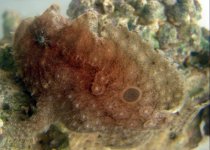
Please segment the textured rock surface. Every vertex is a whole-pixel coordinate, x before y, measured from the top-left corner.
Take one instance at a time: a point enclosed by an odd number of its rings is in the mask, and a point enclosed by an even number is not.
[[[201,17],[201,8],[199,2],[196,0],[180,0],[182,1],[174,0],[86,0],[88,1],[80,0],[72,0],[69,6],[67,13],[70,18],[75,18],[79,15],[89,10],[95,10],[100,13],[100,17],[101,19],[100,24],[105,23],[111,19],[114,25],[122,25],[126,27],[130,30],[137,31],[143,40],[147,42],[156,49],[160,48],[162,49],[169,50],[175,47],[178,49],[180,45],[180,43],[188,45],[193,46],[187,39],[193,39],[195,43],[199,43],[201,35],[199,34],[191,35],[193,34],[188,32],[183,33],[178,28],[185,28],[189,29],[189,25],[192,28],[196,27],[198,21]],[[162,41],[169,37],[169,38],[164,45]],[[168,30],[168,26],[170,27],[170,31],[162,32],[164,30]],[[160,31],[163,38],[164,39],[160,38]],[[176,40],[172,42],[173,38]]]
[[[183,95],[183,84],[175,68],[159,54],[151,49],[148,45],[141,41],[137,33],[132,32],[128,32],[126,28],[120,27],[116,28],[111,25],[107,25],[98,27],[98,20],[97,13],[93,12],[89,12],[72,21],[69,21],[58,14],[56,6],[52,6],[42,15],[32,20],[26,20],[22,22],[16,33],[14,42],[15,58],[17,62],[19,74],[32,94],[38,97],[37,104],[40,113],[45,113],[47,108],[47,114],[52,114],[47,119],[53,121],[60,121],[66,125],[69,129],[81,132],[99,131],[102,135],[102,140],[105,145],[114,146],[128,146],[138,143],[138,138],[141,132],[145,132],[149,130],[159,129],[169,125],[170,120],[164,111],[171,111],[182,105]],[[129,96],[132,100],[128,101],[124,95],[126,91]],[[139,92],[136,96],[133,88]],[[38,123],[43,126],[47,124],[45,124]],[[43,119],[38,117],[37,119]]]

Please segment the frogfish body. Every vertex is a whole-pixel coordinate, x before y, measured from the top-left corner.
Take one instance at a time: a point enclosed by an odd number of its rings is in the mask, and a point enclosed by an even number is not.
[[[57,7],[52,6],[40,16],[23,21],[17,30],[14,42],[14,54],[18,69],[18,73],[31,93],[37,98],[38,108],[40,112],[44,109],[50,109],[50,117],[54,121],[60,121],[71,130],[79,132],[98,132],[105,136],[103,140],[106,145],[119,146],[123,146],[130,145],[138,141],[138,136],[141,132],[158,129],[168,124],[167,118],[160,114],[161,112],[175,109],[180,103],[183,97],[183,87],[182,82],[176,69],[162,56],[157,52],[151,49],[149,45],[143,42],[140,38],[137,33],[131,32],[122,27],[115,27],[110,24],[101,25],[96,12],[90,11],[74,20],[69,20],[59,15]],[[48,108],[48,104],[54,107]]]

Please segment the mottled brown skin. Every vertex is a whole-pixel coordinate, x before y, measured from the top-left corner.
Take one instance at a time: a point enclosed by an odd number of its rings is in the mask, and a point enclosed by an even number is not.
[[[42,16],[38,17],[33,21],[28,23],[28,27],[23,31],[24,22],[19,28],[16,34],[14,46],[17,63],[20,70],[20,74],[26,85],[34,95],[38,97],[38,106],[43,103],[46,104],[52,103],[53,109],[50,113],[52,118],[56,121],[61,121],[70,129],[83,132],[96,131],[107,134],[110,140],[111,135],[118,134],[123,138],[130,138],[130,136],[135,135],[140,131],[157,128],[164,124],[165,120],[153,112],[161,110],[159,94],[155,89],[147,88],[147,82],[144,81],[151,78],[146,74],[144,74],[144,70],[133,57],[120,48],[116,42],[104,37],[98,37],[81,21],[70,21],[60,16],[60,27],[54,26],[53,20],[46,10]],[[139,90],[139,96],[134,96],[135,100],[131,101],[124,99],[124,92],[130,87]],[[148,81],[152,84],[149,86],[156,86],[152,81]],[[152,119],[154,125],[149,125]]]
[[[138,86],[136,82],[139,72],[135,72],[132,79],[126,74],[132,66],[137,71],[137,64],[132,61],[109,40],[107,39],[95,39],[93,35],[84,26],[82,27],[70,25],[70,26],[65,27],[53,38],[49,38],[50,44],[45,47],[36,43],[33,33],[26,33],[25,38],[29,40],[29,45],[23,47],[28,50],[25,56],[28,56],[21,62],[24,64],[29,64],[25,67],[23,67],[23,77],[26,81],[28,77],[30,80],[25,82],[29,87],[36,90],[35,95],[42,95],[49,92],[55,91],[56,94],[62,96],[57,100],[60,101],[65,100],[66,105],[71,105],[67,107],[76,107],[77,103],[81,105],[79,109],[75,109],[75,111],[83,111],[83,114],[90,115],[91,119],[99,119],[101,123],[107,126],[112,125],[119,125],[123,127],[138,127],[142,126],[146,119],[138,114],[139,106],[133,103],[129,104],[124,101],[121,96],[121,92],[128,86]],[[44,26],[37,21],[34,23],[41,28]],[[29,31],[33,30],[34,24],[29,27]],[[113,108],[109,108],[109,104],[111,104],[114,103]],[[96,117],[97,112],[100,113],[98,117]],[[119,114],[121,113],[125,113],[121,116]],[[23,41],[27,41],[24,38]]]

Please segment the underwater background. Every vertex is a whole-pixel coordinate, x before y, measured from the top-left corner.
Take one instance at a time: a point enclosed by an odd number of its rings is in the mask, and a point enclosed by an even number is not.
[[[20,16],[24,18],[27,17],[39,15],[45,11],[51,4],[56,3],[60,5],[61,9],[61,11],[62,15],[66,15],[66,12],[68,8],[68,6],[71,1],[72,0],[10,0],[4,1],[6,0],[0,0],[0,26],[0,37],[1,39],[3,35],[2,32],[2,16],[5,11],[8,10],[14,11],[20,14]]]
[[[0,102],[1,106],[0,117],[0,148],[7,149],[21,147],[23,144],[27,150],[27,144],[35,143],[35,149],[46,150],[58,147],[58,149],[67,150],[69,146],[74,150],[82,150],[86,148],[89,150],[111,150],[114,146],[122,144],[128,145],[137,139],[144,139],[148,138],[146,133],[139,137],[129,131],[119,129],[120,134],[111,127],[106,129],[100,129],[94,124],[84,124],[72,131],[68,131],[68,124],[70,129],[74,125],[67,121],[76,118],[84,119],[84,114],[92,113],[81,108],[79,115],[69,112],[68,102],[64,101],[61,109],[60,102],[54,102],[55,107],[51,108],[51,101],[52,97],[59,100],[74,99],[72,95],[60,95],[56,93],[62,93],[62,87],[69,88],[65,83],[74,82],[69,77],[69,70],[65,68],[56,70],[53,63],[53,68],[48,71],[54,74],[58,74],[58,79],[61,75],[65,80],[49,85],[44,82],[39,85],[35,85],[36,81],[41,80],[46,77],[41,75],[36,78],[37,68],[35,67],[37,60],[44,63],[38,66],[38,70],[46,70],[41,66],[46,62],[50,64],[51,60],[59,62],[61,60],[70,59],[64,66],[73,64],[79,60],[72,59],[67,50],[71,49],[76,50],[83,59],[85,64],[90,57],[92,65],[98,65],[97,61],[101,59],[104,60],[113,56],[112,45],[108,42],[103,43],[100,50],[101,56],[98,52],[96,47],[92,47],[95,43],[89,39],[95,39],[89,32],[97,33],[103,37],[112,40],[118,47],[135,50],[131,52],[116,56],[119,60],[118,64],[111,69],[108,69],[114,77],[118,74],[117,78],[119,78],[117,85],[121,83],[120,76],[129,79],[137,74],[142,73],[142,78],[138,80],[144,79],[149,82],[140,84],[148,84],[148,86],[133,86],[124,88],[122,96],[127,103],[138,101],[144,92],[153,88],[158,91],[159,95],[150,95],[150,93],[146,96],[149,100],[156,96],[157,101],[160,100],[160,105],[158,109],[168,109],[172,112],[172,108],[178,105],[183,99],[183,110],[180,109],[180,114],[165,116],[169,121],[173,120],[172,127],[176,131],[183,127],[186,132],[172,132],[166,124],[167,128],[162,134],[159,130],[150,144],[146,144],[149,150],[154,148],[157,143],[157,150],[162,150],[162,143],[164,148],[169,144],[172,150],[183,148],[197,150],[208,150],[209,142],[209,71],[210,64],[209,49],[209,41],[210,37],[209,28],[209,0],[200,0],[202,11],[200,21],[199,18],[199,11],[190,15],[195,22],[186,21],[185,14],[181,17],[172,13],[162,18],[163,13],[162,5],[158,4],[160,2],[165,4],[176,0],[157,0],[159,9],[157,10],[150,6],[147,13],[151,17],[151,21],[145,14],[140,11],[136,13],[140,16],[143,15],[143,20],[138,20],[140,25],[138,26],[129,13],[133,11],[127,4],[120,10],[118,5],[109,7],[112,0],[97,0],[101,3],[93,4],[94,0],[80,1],[80,4],[73,0],[70,6],[71,0],[0,0],[0,39],[4,36],[3,40],[0,43]],[[30,129],[28,133],[32,132],[36,127],[37,120],[40,127],[43,132],[32,138],[25,141],[25,135],[21,132],[24,128],[17,132],[13,140],[13,135],[21,124],[16,123],[16,118],[20,122],[33,118],[33,115],[35,120],[26,125]],[[129,30],[139,29],[139,36],[128,33],[128,31],[105,26],[104,30],[94,31],[95,24],[101,25],[111,18],[117,19],[113,23],[127,23]],[[83,11],[93,5],[97,11],[102,12],[102,17],[99,23],[94,22],[94,13],[88,13],[82,17],[77,18]],[[79,127],[89,130],[105,131],[113,129],[114,134],[107,132],[107,137],[95,134],[84,133],[78,134],[73,131],[80,131]],[[14,32],[7,32],[17,28],[23,18],[38,16],[30,27],[25,21],[19,28],[14,39],[14,45],[12,44]],[[117,102],[114,109],[110,109],[118,124],[118,119],[126,115],[127,104],[123,106],[124,112],[119,109]],[[97,91],[101,81],[97,78],[92,87],[92,94],[97,97],[101,91]],[[83,68],[85,73],[79,72],[80,78],[87,81],[93,77],[87,76],[93,72]],[[157,121],[156,127],[162,129],[157,125],[162,125],[163,117],[158,112],[152,121]],[[39,92],[43,94],[44,99],[49,100],[46,103],[41,101],[38,105],[35,99]],[[61,89],[51,88],[52,92],[47,95],[39,88],[45,87],[50,89],[54,84]],[[61,30],[59,24],[63,27],[67,26],[69,19],[76,18],[72,23],[73,29],[66,27],[66,30]],[[96,110],[100,103],[95,105],[91,98],[90,100],[93,104],[83,101],[81,102],[93,107],[89,110]],[[91,47],[86,51],[91,50],[92,54],[88,57],[82,54],[87,47]],[[48,56],[53,48],[54,52],[62,53],[61,57],[55,57],[56,53]],[[46,115],[36,116],[36,111],[40,108]],[[143,119],[148,120],[151,116],[145,117],[150,110],[146,108],[146,112],[138,112],[141,114],[146,113]],[[131,123],[126,121],[122,123],[124,128],[129,128]],[[141,72],[136,70],[135,61],[140,62],[138,68],[143,68]],[[163,97],[173,97],[175,101],[170,102],[170,98],[163,103]],[[57,119],[61,119],[61,123],[48,121],[54,117]],[[125,0],[137,10],[134,1],[130,0]],[[74,33],[81,36],[69,36],[72,34],[64,34],[66,38],[58,33]],[[54,50],[51,42],[58,43],[58,48]],[[75,44],[68,46],[69,40],[79,44],[74,48]],[[113,16],[108,14],[113,11],[113,7],[118,8]],[[47,52],[43,60],[38,56],[42,54],[46,50]],[[92,121],[96,123],[97,116],[93,113]],[[106,46],[112,50],[109,56],[107,53]],[[136,108],[132,106],[129,113],[135,112]],[[183,1],[190,2],[185,0],[177,0],[181,7]],[[155,2],[150,0],[139,0],[139,2]],[[60,14],[56,5],[51,6],[49,5],[56,4],[60,5]],[[26,87],[22,82],[20,77],[25,78]],[[78,108],[77,100],[72,107]],[[142,148],[129,148],[129,150],[138,150]],[[160,20],[160,27],[156,26],[157,21]],[[113,0],[116,2],[122,3],[123,0]],[[136,98],[129,97],[131,92]],[[85,25],[91,31],[87,31],[84,27]],[[52,21],[56,17],[61,20]],[[26,70],[25,74],[21,75],[20,71],[24,72]],[[148,79],[154,77],[154,82]],[[33,89],[37,90],[34,96]],[[187,93],[189,97],[183,97]],[[21,139],[20,142],[12,142]],[[96,143],[102,139],[102,143]],[[25,33],[24,27],[28,29]],[[121,68],[121,63],[123,67],[121,70],[117,68]],[[101,11],[102,7],[107,8]],[[3,25],[3,20],[7,23]],[[121,75],[121,71],[126,74]],[[101,119],[102,123],[106,119]],[[49,76],[48,81],[52,80]],[[116,137],[120,138],[118,142]],[[75,88],[78,84],[73,85]],[[35,51],[38,49],[43,51]],[[114,138],[114,142],[110,140]],[[32,76],[29,72],[32,71]],[[62,107],[65,111],[62,112]],[[106,147],[107,142],[109,146]],[[141,108],[145,107],[136,106]],[[80,5],[80,7],[74,7]]]

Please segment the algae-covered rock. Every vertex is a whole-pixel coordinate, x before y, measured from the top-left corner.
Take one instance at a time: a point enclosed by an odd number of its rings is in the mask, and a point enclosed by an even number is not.
[[[139,27],[137,31],[139,34],[141,38],[142,36],[143,41],[144,41],[150,44],[152,48],[153,47],[155,49],[159,49],[160,47],[160,43],[157,38],[156,32],[157,28],[156,30],[154,26],[139,26]]]
[[[57,126],[59,125],[51,124],[48,129],[42,133],[39,134],[37,138],[38,139],[36,147],[36,149],[50,150],[53,149],[66,150],[70,150],[69,147],[69,142],[68,133],[65,133],[61,131],[62,127]]]
[[[175,27],[172,25],[168,23],[165,24],[164,24],[159,28],[158,35],[158,41],[159,39],[160,47],[161,49],[165,49],[178,42],[177,35],[177,31],[176,27]]]
[[[158,1],[148,1],[147,4],[145,4],[140,12],[137,12],[139,17],[139,20],[138,20],[140,24],[142,24],[146,25],[151,24],[155,22],[162,22],[166,19],[164,5],[162,4]]]
[[[73,0],[70,4],[67,13],[70,18],[75,18],[79,15],[89,10],[93,10],[97,11],[100,15],[101,20],[99,24],[103,24],[107,22],[112,22],[116,26],[125,26],[130,30],[140,32],[140,36],[144,41],[149,43],[153,48],[158,49],[170,50],[172,47],[176,47],[181,44],[188,44],[196,47],[199,43],[200,37],[200,27],[196,24],[200,18],[201,14],[201,8],[199,2],[196,0],[185,0],[181,1],[169,0],[157,0],[153,1],[149,0],[132,0],[134,1],[126,0],[90,0],[86,1],[80,0]],[[104,8],[105,6],[109,6],[110,11],[105,11]]]
[[[196,0],[178,0],[175,4],[167,8],[167,13],[166,13],[170,22],[171,22],[175,25],[179,25],[178,26],[185,24],[189,22],[195,22],[201,18],[201,8],[199,2]]]
[[[10,71],[14,71],[15,69],[15,64],[12,54],[12,47],[8,46],[3,46],[1,47],[0,48],[0,68],[4,70]]]
[[[191,24],[187,24],[178,28],[179,36],[178,34],[179,39],[184,41],[184,42],[188,43],[192,46],[196,47],[196,46],[200,45],[201,36],[202,32],[201,31],[201,27],[200,27],[196,24],[195,24],[189,23]]]

